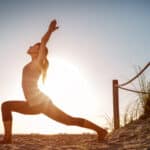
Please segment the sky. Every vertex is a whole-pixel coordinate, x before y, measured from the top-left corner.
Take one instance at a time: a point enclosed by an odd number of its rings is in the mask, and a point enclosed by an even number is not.
[[[0,80],[0,103],[9,100],[24,100],[21,84],[22,70],[24,65],[30,61],[30,57],[26,53],[29,47],[40,40],[43,35],[47,30],[49,24],[52,19],[56,19],[58,24],[59,28],[52,36],[47,45],[49,52],[49,56],[50,65],[47,78],[45,85],[39,83],[39,87],[52,99],[55,104],[71,115],[83,117],[88,119],[101,126],[106,127],[108,120],[111,121],[113,109],[112,104],[112,79],[118,79],[121,84],[136,74],[135,69],[138,66],[144,67],[150,60],[150,28],[150,2],[146,0],[141,1],[137,0],[112,0],[64,0],[24,0],[1,0],[0,3],[0,54],[0,65],[1,69]],[[58,123],[42,115],[33,116],[29,116],[13,113],[13,133],[66,133],[89,132],[80,128],[74,127],[68,127]],[[120,91],[120,110],[122,114],[126,107],[133,99],[136,99],[136,95],[131,94]],[[4,133],[1,125],[0,133]],[[149,78],[149,69],[146,73]],[[108,115],[110,119],[106,120]]]

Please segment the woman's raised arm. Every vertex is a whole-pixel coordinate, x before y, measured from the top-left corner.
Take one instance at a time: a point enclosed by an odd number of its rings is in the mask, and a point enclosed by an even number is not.
[[[39,53],[39,57],[38,55],[39,62],[41,59],[42,61],[45,56],[45,51],[44,50],[47,43],[50,38],[51,34],[56,30],[59,28],[56,26],[57,24],[56,20],[52,20],[49,26],[48,30],[44,35],[41,40],[40,48]]]

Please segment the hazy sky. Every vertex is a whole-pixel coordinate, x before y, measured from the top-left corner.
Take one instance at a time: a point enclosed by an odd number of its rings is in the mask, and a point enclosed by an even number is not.
[[[52,19],[56,18],[60,29],[52,35],[52,40],[47,44],[50,51],[49,56],[50,63],[54,72],[61,77],[63,73],[64,78],[57,77],[53,77],[54,80],[52,85],[54,86],[58,78],[64,80],[59,82],[55,88],[50,87],[55,91],[51,91],[51,97],[55,99],[59,98],[59,99],[56,103],[60,104],[59,101],[62,98],[61,103],[68,103],[68,108],[64,106],[64,109],[73,115],[77,115],[85,117],[101,125],[103,124],[101,120],[102,116],[107,115],[112,116],[112,80],[117,78],[121,84],[135,74],[135,66],[140,65],[142,68],[150,59],[150,9],[150,2],[147,0],[91,0],[25,0],[0,0],[0,7],[0,61],[1,72],[0,77],[0,102],[17,99],[19,100],[24,99],[21,87],[21,80],[22,68],[31,58],[25,53],[29,46],[39,41],[42,36],[46,31],[49,24]],[[26,117],[22,115],[16,114],[14,116],[14,132],[44,132],[41,128],[48,128],[45,132],[52,132],[52,126],[55,126],[57,132],[64,132],[68,129],[59,124],[55,125],[54,121],[50,121],[43,117]],[[122,95],[120,105],[121,108],[125,108],[126,104],[132,99],[126,95]],[[43,127],[43,124],[35,131],[35,122],[41,122],[48,125]],[[67,90],[68,86],[73,90],[70,94]],[[78,98],[78,102],[73,108],[74,102]],[[49,71],[49,82],[51,74],[50,66]],[[71,132],[74,128],[69,128]],[[69,110],[69,104],[71,109],[73,110]],[[70,80],[72,83],[70,86]],[[62,83],[64,85],[58,85]],[[33,123],[30,123],[32,119]]]

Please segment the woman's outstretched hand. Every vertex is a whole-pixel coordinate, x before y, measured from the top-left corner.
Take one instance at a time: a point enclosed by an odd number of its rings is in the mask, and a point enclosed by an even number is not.
[[[40,47],[45,47],[45,46],[49,39],[52,33],[53,32],[59,28],[57,25],[57,24],[56,20],[52,20],[50,23],[48,30],[44,35],[41,40],[41,44],[42,46]]]
[[[53,32],[59,28],[57,25],[57,21],[56,20],[52,20],[49,26],[49,30],[52,32]]]

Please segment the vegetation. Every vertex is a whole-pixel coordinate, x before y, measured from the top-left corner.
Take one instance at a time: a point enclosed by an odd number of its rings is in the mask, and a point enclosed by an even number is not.
[[[127,106],[124,114],[123,117],[119,118],[121,119],[121,126],[124,126],[130,123],[131,123],[136,120],[141,119],[145,119],[149,117],[150,117],[150,79],[147,79],[145,74],[143,73],[138,77],[138,81],[139,87],[137,91],[140,91],[143,93],[139,93],[137,92],[137,98],[134,102],[132,101],[133,102],[127,105],[129,106]],[[105,120],[106,118],[108,128],[110,132],[113,131],[114,127],[114,119],[112,119],[107,115],[105,115]],[[140,72],[141,70],[141,69],[139,66],[136,72]]]
[[[123,119],[123,124],[125,125],[134,121],[135,120],[140,119],[144,119],[148,117],[150,117],[150,81],[146,79],[146,77],[144,73],[140,76],[139,75],[138,81],[140,89],[140,91],[147,93],[148,94],[141,93],[137,93],[138,98],[137,99],[134,103],[128,105],[125,112]],[[141,70],[140,67],[138,68],[139,72]]]
[[[139,80],[140,90],[145,92],[149,94],[143,94],[139,93],[138,95],[139,99],[140,104],[141,103],[142,108],[143,112],[142,110],[143,113],[142,116],[146,117],[150,116],[150,81],[146,80],[146,78],[144,74],[139,78]]]

